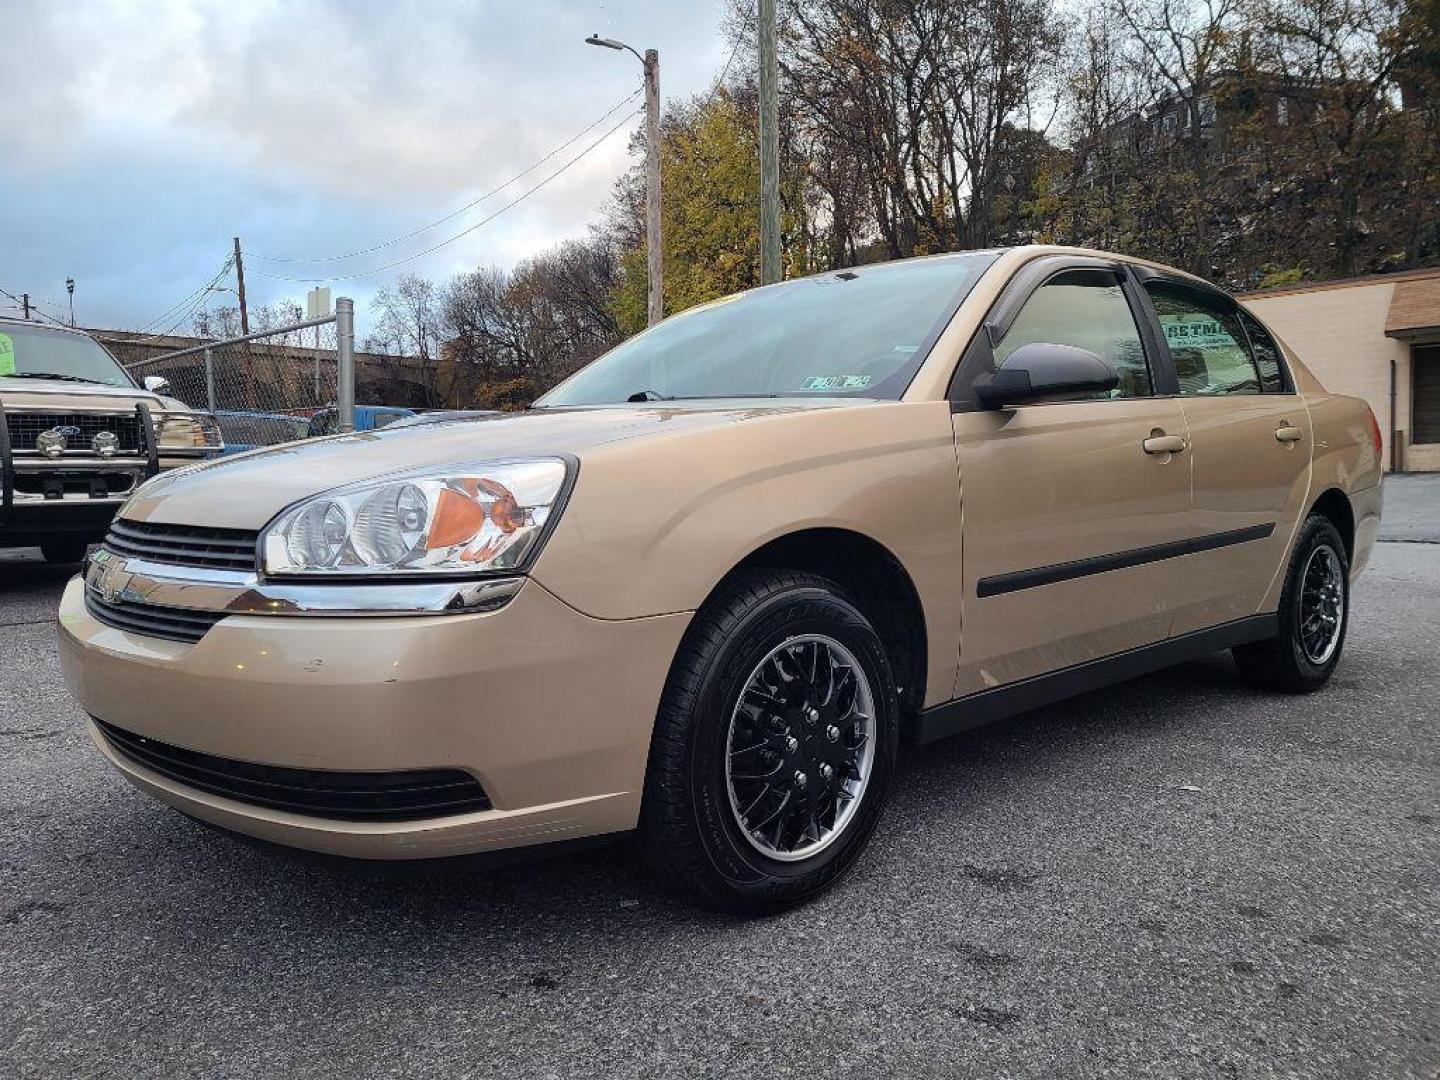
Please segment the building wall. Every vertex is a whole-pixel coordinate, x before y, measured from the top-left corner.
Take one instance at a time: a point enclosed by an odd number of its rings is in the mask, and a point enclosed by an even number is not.
[[[1378,420],[1385,443],[1384,458],[1387,470],[1391,461],[1390,398],[1391,360],[1395,360],[1397,397],[1395,427],[1403,433],[1402,446],[1406,448],[1406,469],[1440,469],[1440,447],[1409,449],[1411,363],[1410,344],[1385,336],[1385,328],[1395,283],[1381,280],[1347,285],[1288,290],[1273,295],[1249,294],[1239,298],[1298,355],[1329,391],[1365,398]]]

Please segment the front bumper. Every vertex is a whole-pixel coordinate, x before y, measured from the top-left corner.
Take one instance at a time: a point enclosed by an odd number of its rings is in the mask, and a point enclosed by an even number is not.
[[[57,463],[31,458],[14,460],[8,469],[0,468],[0,484],[8,485],[7,492],[0,492],[0,547],[36,546],[50,540],[67,538],[98,544],[125,499],[145,478],[145,463],[127,459],[68,459]],[[157,468],[162,472],[196,462],[196,457],[160,457]],[[46,494],[46,479],[54,479],[59,489]],[[93,492],[89,489],[93,481],[100,481]],[[99,486],[105,487],[105,495],[99,495]]]
[[[459,768],[477,777],[494,809],[446,817],[384,822],[344,821],[266,808],[189,788],[119,755],[91,723],[91,735],[103,754],[137,787],[193,816],[257,837],[306,849],[367,858],[416,858],[508,848],[630,829],[637,820],[653,722],[668,667],[690,616],[684,613],[623,621],[594,620],[567,606],[532,580],[503,608],[482,614],[372,617],[229,615],[193,645],[139,635],[101,623],[86,611],[81,578],[67,586],[60,608],[61,663],[68,685],[86,712],[126,731],[175,746],[230,759],[291,768],[361,771]]]

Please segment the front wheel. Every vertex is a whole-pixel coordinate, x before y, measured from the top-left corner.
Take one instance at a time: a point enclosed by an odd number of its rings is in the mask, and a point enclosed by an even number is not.
[[[1344,645],[1349,613],[1349,566],[1344,543],[1333,523],[1321,515],[1311,515],[1303,525],[1289,565],[1278,612],[1279,632],[1275,638],[1235,648],[1232,652],[1243,675],[1262,688],[1306,694],[1322,687],[1337,665]]]
[[[839,587],[821,577],[789,571],[759,570],[735,576],[698,614],[679,651],[663,697],[652,744],[640,830],[643,849],[662,879],[718,906],[748,913],[771,911],[802,902],[834,883],[857,859],[875,827],[888,792],[898,741],[898,696],[888,658],[875,630]]]

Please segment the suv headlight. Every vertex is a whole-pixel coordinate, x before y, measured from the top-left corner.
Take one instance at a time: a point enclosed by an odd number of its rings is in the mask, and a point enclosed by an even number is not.
[[[161,453],[180,451],[222,449],[224,444],[220,429],[214,417],[207,413],[157,413],[152,415],[157,449]]]
[[[302,501],[283,512],[262,534],[261,546],[264,571],[272,575],[359,576],[402,573],[461,575],[518,569],[535,550],[566,486],[567,468],[563,460],[547,458],[426,469],[342,488]]]

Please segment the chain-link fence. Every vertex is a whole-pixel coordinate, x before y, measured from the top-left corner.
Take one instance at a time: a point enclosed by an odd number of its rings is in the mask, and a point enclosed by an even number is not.
[[[290,441],[323,431],[354,429],[354,372],[353,301],[338,297],[331,315],[190,348],[126,365],[129,372],[153,385],[156,378],[166,381],[169,393],[196,407],[204,407],[216,415],[229,450],[235,450]]]

